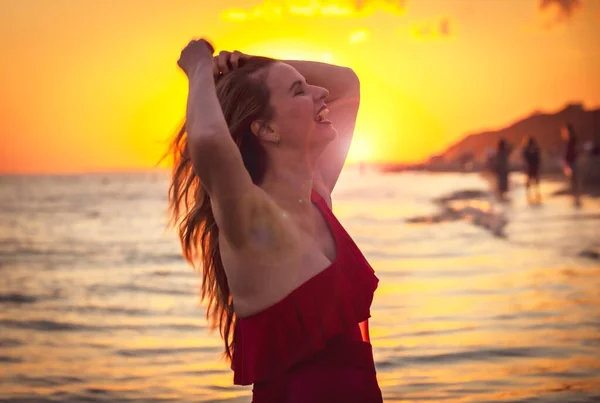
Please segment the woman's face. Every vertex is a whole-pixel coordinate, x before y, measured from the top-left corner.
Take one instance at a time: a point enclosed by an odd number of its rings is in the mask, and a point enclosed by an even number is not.
[[[296,69],[289,65],[278,61],[269,68],[266,82],[271,94],[270,102],[274,110],[274,118],[267,124],[273,133],[280,141],[281,147],[292,147],[305,150],[309,148],[323,148],[336,137],[337,132],[327,117],[328,110],[325,106],[325,100],[329,94],[327,89],[307,84],[305,79]]]

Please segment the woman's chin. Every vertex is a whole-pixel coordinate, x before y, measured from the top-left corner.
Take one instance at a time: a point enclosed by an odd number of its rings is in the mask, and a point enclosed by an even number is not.
[[[336,128],[330,123],[319,123],[315,131],[315,136],[323,141],[328,143],[336,139],[338,133]]]
[[[321,148],[323,149],[337,137],[338,133],[334,126],[329,123],[323,123],[321,124],[317,124],[311,128],[311,129],[306,140],[307,143],[310,148]]]

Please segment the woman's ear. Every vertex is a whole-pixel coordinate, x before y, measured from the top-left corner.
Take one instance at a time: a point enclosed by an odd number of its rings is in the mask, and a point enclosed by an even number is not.
[[[269,143],[278,144],[280,140],[278,135],[271,129],[269,125],[263,121],[257,120],[251,123],[251,130],[254,135],[258,137],[258,139]]]
[[[263,129],[264,123],[260,121],[256,120],[252,122],[250,128],[251,128],[252,134],[259,138],[261,137]]]

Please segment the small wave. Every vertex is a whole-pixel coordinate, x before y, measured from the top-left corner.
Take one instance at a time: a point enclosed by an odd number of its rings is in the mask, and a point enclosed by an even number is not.
[[[0,303],[16,303],[21,304],[30,303],[34,303],[38,300],[35,297],[21,294],[16,293],[18,294],[0,294]]]
[[[396,365],[394,362],[387,360],[383,360],[385,361],[377,361],[376,364],[377,370],[381,370],[391,368],[395,368],[395,364]]]
[[[123,325],[110,327],[111,330],[129,330],[134,331],[147,330],[151,330],[153,329],[158,330],[162,330],[169,329],[167,330],[186,331],[197,331],[204,328],[206,326],[199,324],[186,324],[168,323],[157,325],[133,325],[135,326]]]
[[[87,388],[84,390],[88,393],[96,395],[103,394],[107,394],[111,393],[110,391],[106,389],[96,388]]]
[[[600,214],[590,213],[585,213],[581,214],[554,214],[551,219],[556,222],[559,221],[566,221],[570,222],[575,221],[581,221],[600,220]],[[533,222],[535,219],[532,219],[527,222]],[[526,222],[528,221],[523,220]]]
[[[227,369],[207,369],[205,370],[198,370],[180,371],[176,371],[170,372],[170,375],[177,376],[177,375],[184,376],[202,377],[203,376],[212,375],[229,374],[230,371]]]
[[[85,217],[93,219],[100,218],[101,214],[102,215],[99,211],[92,210],[85,213]]]
[[[148,309],[142,309],[130,308],[119,306],[102,306],[89,305],[85,306],[75,306],[67,308],[70,312],[87,313],[96,313],[119,314],[129,316],[147,316],[156,313]]]
[[[422,336],[442,335],[473,331],[481,328],[477,326],[469,326],[467,327],[453,328],[449,329],[431,330],[418,331],[405,334],[405,336],[415,337]]]
[[[600,347],[600,337],[596,338],[587,338],[580,341],[581,345],[585,346],[596,347]]]
[[[372,249],[368,249],[364,251],[364,254],[367,258],[375,260],[394,260],[427,258],[430,259],[441,259],[459,257],[465,256],[468,252],[456,250],[451,252],[450,251],[442,252],[435,253],[430,251],[422,253],[392,253],[380,250]]]
[[[487,361],[495,359],[514,358],[551,357],[555,357],[563,355],[558,349],[545,347],[517,347],[513,348],[484,349],[440,354],[404,356],[399,358],[396,364],[406,366],[409,362],[417,364],[453,364],[464,361]]]
[[[569,330],[573,328],[576,324],[569,322],[557,323],[553,323],[547,321],[540,323],[529,324],[521,326],[522,329],[529,330],[541,330],[552,329]],[[600,327],[600,323],[595,321],[581,321],[577,323],[577,327],[581,329],[588,327],[592,329],[596,330]]]
[[[396,192],[392,190],[384,188],[371,188],[367,189],[350,189],[342,191],[336,194],[336,198],[346,201],[351,200],[371,200],[376,201],[390,199],[394,198]]]
[[[186,271],[179,271],[163,269],[158,269],[148,274],[151,276],[160,277],[181,278],[198,279],[198,274],[192,270]]]
[[[489,317],[489,320],[494,321],[507,321],[520,320],[524,318],[531,319],[541,319],[550,318],[556,316],[556,313],[545,311],[525,311],[512,314],[505,314],[493,315]]]
[[[133,247],[132,250],[125,251],[123,255],[123,261],[127,264],[143,264],[160,265],[176,263],[183,263],[184,259],[181,254],[165,253],[167,254],[158,253],[154,253],[150,250],[146,250],[142,251],[137,249],[137,247]]]
[[[74,384],[86,382],[82,378],[69,376],[57,376],[35,377],[27,375],[18,375],[13,378],[19,384],[34,386],[58,386]]]
[[[97,332],[109,330],[118,331],[140,331],[156,329],[161,330],[167,329],[181,331],[194,331],[205,328],[199,324],[186,324],[168,323],[157,325],[150,324],[146,325],[132,325],[122,324],[110,326],[97,326],[66,322],[61,322],[46,320],[36,320],[20,321],[7,319],[5,320],[0,320],[0,327],[4,326],[10,328],[34,330],[52,332],[78,332],[93,331]]]
[[[486,191],[478,189],[467,189],[463,190],[455,191],[449,194],[436,198],[432,201],[443,204],[454,201],[463,201],[483,199],[487,199],[490,197],[490,193]]]
[[[70,256],[76,254],[72,251],[62,251],[57,249],[49,250],[47,245],[41,244],[35,246],[31,245],[15,244],[17,245],[12,245],[11,254],[16,256],[23,257],[30,257],[41,256],[45,257],[56,256],[58,257],[63,256]],[[80,254],[81,256],[85,256],[84,254]]]
[[[153,357],[163,355],[175,355],[187,353],[209,353],[213,354],[219,351],[219,348],[215,347],[180,347],[176,348],[149,348],[127,349],[118,350],[115,354],[126,357]]]
[[[130,284],[126,285],[112,286],[108,286],[96,284],[89,287],[89,291],[95,293],[102,295],[107,295],[112,294],[115,292],[124,291],[128,293],[132,293],[138,292],[151,294],[172,295],[181,296],[190,295],[194,296],[198,294],[191,289],[183,289],[167,288],[143,286]]]
[[[458,296],[487,295],[503,295],[509,292],[514,292],[519,289],[514,288],[509,290],[497,289],[479,289],[470,288],[466,289],[457,289],[447,290],[441,293],[442,295],[453,296]]]
[[[71,402],[106,403],[111,402],[133,403],[141,401],[151,403],[181,403],[182,399],[147,396],[140,400],[141,393],[143,393],[141,389],[136,389],[125,391],[119,391],[100,388],[89,387],[84,389],[78,393],[71,393],[63,391],[56,392],[52,394],[52,398],[46,399],[33,398],[31,399],[26,398],[22,399],[11,399],[10,403],[40,403]]]
[[[155,263],[163,263],[180,262],[184,261],[183,255],[179,254],[162,254],[160,255],[154,255],[149,258],[149,259]]]
[[[385,217],[379,218],[370,216],[360,215],[356,215],[346,218],[342,218],[341,220],[348,223],[350,225],[368,225],[379,226],[384,225],[388,226],[395,225],[401,225],[407,220],[403,217],[393,218],[389,217]]]
[[[115,347],[111,344],[96,342],[81,342],[83,343],[79,343],[79,346],[87,348],[97,349],[104,350],[111,350]]]
[[[9,364],[15,363],[19,363],[23,362],[21,358],[12,357],[8,356],[0,356],[0,363]]]
[[[416,273],[413,271],[406,271],[406,275],[411,275],[420,278],[428,278],[437,279],[451,277],[449,278],[460,277],[467,277],[471,278],[476,276],[489,275],[491,270],[484,271],[480,269],[470,269],[466,268],[464,269],[453,269],[441,270],[421,271]],[[384,272],[389,273],[381,269],[380,272]],[[463,294],[463,291],[460,291],[459,294]]]
[[[173,274],[173,272],[169,270],[156,270],[151,273],[151,275],[156,276],[161,276],[159,277],[165,276],[169,276]]]
[[[83,331],[96,330],[99,328],[96,327],[66,322],[59,322],[47,320],[35,320],[21,321],[5,319],[6,320],[0,320],[0,325],[12,328],[45,331]]]
[[[11,347],[9,348],[16,347],[23,345],[23,342],[19,341],[21,340],[13,339],[0,339],[0,348],[7,347]]]
[[[26,265],[30,268],[34,265],[52,269],[68,267],[79,268],[95,267],[150,266],[166,266],[186,263],[179,253],[165,253],[158,251],[164,246],[159,244],[156,249],[151,246],[140,247],[137,243],[117,242],[113,243],[107,242],[86,242],[81,240],[73,239],[50,242],[32,242],[26,243],[21,239],[11,239],[0,242],[0,263],[7,266],[16,265]]]
[[[233,391],[237,390],[237,387],[235,385],[229,386],[213,385],[211,385],[207,387],[207,389],[212,390],[216,392],[222,392]]]
[[[194,296],[197,293],[190,290],[183,290],[171,288],[148,287],[135,285],[133,286],[125,286],[121,288],[126,291],[139,292],[149,293],[154,294],[177,295],[190,295]]]

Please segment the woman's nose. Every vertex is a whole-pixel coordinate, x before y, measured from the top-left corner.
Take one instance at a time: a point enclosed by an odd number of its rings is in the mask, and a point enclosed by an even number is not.
[[[329,95],[329,91],[325,88],[321,87],[315,87],[315,98],[316,100],[320,100],[327,99]]]

